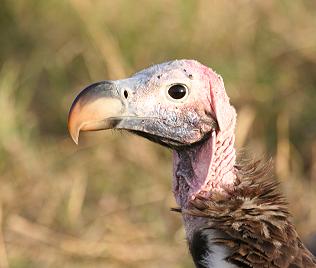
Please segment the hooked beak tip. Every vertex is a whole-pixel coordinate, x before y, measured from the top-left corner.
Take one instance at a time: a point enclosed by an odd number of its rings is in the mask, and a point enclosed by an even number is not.
[[[79,137],[79,133],[77,134],[70,134],[72,139],[76,145],[78,145]]]
[[[72,114],[69,114],[68,123],[68,130],[71,137],[75,144],[78,145],[79,136],[80,130],[81,129],[77,127],[74,123],[72,119],[73,119],[71,115]]]

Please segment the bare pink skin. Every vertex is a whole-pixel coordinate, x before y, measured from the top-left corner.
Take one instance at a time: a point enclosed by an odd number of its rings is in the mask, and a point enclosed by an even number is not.
[[[177,203],[182,207],[187,207],[190,200],[194,199],[197,195],[208,196],[215,192],[222,192],[229,187],[233,187],[236,177],[235,170],[236,154],[234,146],[235,136],[236,114],[235,109],[231,106],[221,77],[209,68],[202,65],[198,66],[193,62],[191,68],[200,68],[199,71],[205,74],[209,81],[210,88],[209,89],[210,98],[209,107],[213,116],[217,120],[219,127],[219,131],[212,131],[211,137],[202,144],[195,147],[191,147],[182,151],[174,150],[173,155],[173,190]]]
[[[234,166],[235,164],[236,156],[234,146],[234,136],[227,132],[225,133],[219,133],[217,137],[215,133],[197,150],[189,149],[180,152],[176,151],[173,152],[173,191],[177,202],[182,208],[182,206],[186,207],[188,201],[194,199],[197,195],[201,195],[207,197],[215,192],[222,192],[223,190],[233,186],[236,178]],[[185,159],[189,157],[192,170],[187,170],[184,166],[187,165]],[[185,186],[188,185],[189,189]]]

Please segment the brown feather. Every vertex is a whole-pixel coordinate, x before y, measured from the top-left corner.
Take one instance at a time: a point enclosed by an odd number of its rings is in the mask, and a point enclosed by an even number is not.
[[[208,198],[199,196],[190,202],[190,208],[181,212],[198,217],[203,217],[209,220],[205,229],[211,229],[218,230],[224,233],[226,238],[215,238],[213,242],[230,248],[231,254],[227,257],[227,261],[243,267],[316,267],[316,259],[305,247],[301,241],[293,225],[290,220],[290,216],[285,199],[280,193],[278,189],[278,182],[270,176],[271,164],[262,165],[260,161],[249,164],[243,164],[236,167],[237,173],[237,182],[233,190],[228,188],[225,193],[221,194],[217,193]]]

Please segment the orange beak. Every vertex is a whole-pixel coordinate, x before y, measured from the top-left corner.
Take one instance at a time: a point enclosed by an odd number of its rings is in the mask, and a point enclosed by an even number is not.
[[[78,142],[80,131],[95,131],[108,129],[114,127],[116,120],[114,119],[123,114],[123,104],[115,88],[114,82],[105,81],[93,84],[81,91],[74,101],[69,112],[68,121],[68,130],[74,142],[78,145]]]

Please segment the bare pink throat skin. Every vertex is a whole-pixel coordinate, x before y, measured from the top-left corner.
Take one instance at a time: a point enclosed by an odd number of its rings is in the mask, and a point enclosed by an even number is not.
[[[199,195],[206,197],[217,192],[223,193],[228,188],[232,188],[236,179],[235,165],[236,159],[236,154],[234,146],[236,119],[237,115],[235,109],[230,103],[228,95],[227,95],[222,77],[209,68],[203,66],[203,71],[209,83],[209,94],[206,102],[204,102],[205,107],[212,115],[213,119],[217,121],[218,128],[212,130],[208,138],[202,143],[190,146],[182,150],[175,150],[173,154],[173,191],[178,205],[182,208],[187,208],[190,201]]]
[[[225,192],[225,189],[233,188],[236,178],[235,166],[236,160],[236,152],[234,146],[235,136],[234,132],[235,128],[235,117],[234,117],[226,130],[216,132],[215,129],[204,143],[182,150],[173,152],[173,191],[178,205],[183,208],[187,208],[189,201],[200,195],[207,197],[212,194],[218,192]]]

